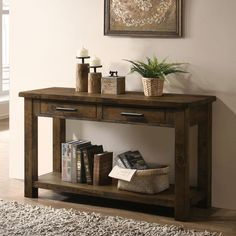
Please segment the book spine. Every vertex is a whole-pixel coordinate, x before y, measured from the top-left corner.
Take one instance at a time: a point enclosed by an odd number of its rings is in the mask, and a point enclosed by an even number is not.
[[[100,162],[101,164],[100,159],[101,158],[97,155],[95,155],[94,158],[94,166],[93,181],[93,185],[100,185]]]
[[[81,183],[86,183],[85,167],[84,163],[83,152],[81,152],[81,174],[80,172],[81,178]]]
[[[72,146],[71,149],[71,182],[73,183],[77,183],[77,144],[73,144],[75,145],[70,145]]]
[[[81,172],[81,150],[78,150],[77,153],[77,181],[78,183],[82,183]]]
[[[88,151],[89,150],[85,149],[83,151],[83,156],[85,169],[86,181],[88,184],[92,184],[92,177],[90,171],[89,162]]]
[[[88,152],[89,168],[91,177],[91,181],[90,184],[94,183],[93,182],[94,166],[94,155],[96,154],[103,153],[103,146],[101,145],[96,145],[89,151],[91,152]]]
[[[77,182],[80,183],[86,183],[85,168],[84,164],[83,153],[81,149],[80,148],[77,152]]]
[[[71,144],[67,144],[66,146],[67,160],[67,181],[70,182],[71,182],[71,168],[72,164],[71,166],[72,162],[71,164],[72,160],[71,162],[72,159],[71,156],[72,158],[71,152],[72,152],[71,148]]]
[[[70,148],[68,143],[62,143],[62,180],[67,182],[71,182],[71,161]]]
[[[61,177],[62,175],[62,181],[67,181],[67,165],[66,150],[66,143],[61,143],[61,152],[62,168],[62,172]]]

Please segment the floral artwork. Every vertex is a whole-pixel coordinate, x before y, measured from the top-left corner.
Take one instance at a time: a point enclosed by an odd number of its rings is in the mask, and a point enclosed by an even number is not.
[[[138,36],[136,35],[146,36],[150,36],[177,37],[181,36],[181,10],[182,0],[105,0],[105,34],[123,35]]]

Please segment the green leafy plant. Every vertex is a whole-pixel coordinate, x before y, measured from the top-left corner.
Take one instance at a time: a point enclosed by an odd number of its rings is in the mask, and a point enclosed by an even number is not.
[[[131,69],[131,73],[134,72],[136,72],[146,78],[155,78],[164,80],[166,79],[166,75],[177,73],[188,73],[180,68],[185,63],[168,63],[166,58],[160,61],[159,61],[155,55],[153,58],[149,58],[149,57],[146,58],[147,62],[140,61],[124,60],[130,62],[132,65]]]

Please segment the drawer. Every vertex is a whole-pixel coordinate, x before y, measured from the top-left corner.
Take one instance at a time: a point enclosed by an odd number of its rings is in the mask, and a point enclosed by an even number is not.
[[[115,121],[123,123],[141,123],[160,124],[164,124],[165,122],[165,110],[163,109],[139,109],[135,108],[121,107],[103,106],[103,111],[102,116],[103,120],[107,121],[111,121],[115,122]]]
[[[97,117],[97,110],[96,105],[79,104],[75,103],[70,103],[62,102],[64,103],[58,102],[41,102],[40,107],[40,114],[50,116],[55,116],[69,118],[69,117],[73,118],[90,119],[96,119]]]

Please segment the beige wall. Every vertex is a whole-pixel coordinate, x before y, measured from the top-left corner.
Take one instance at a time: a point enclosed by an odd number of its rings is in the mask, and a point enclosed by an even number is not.
[[[83,45],[89,49],[91,53],[101,57],[104,65],[103,69],[104,75],[111,69],[117,69],[122,74],[126,74],[129,70],[129,65],[121,59],[139,59],[156,54],[162,57],[168,56],[175,61],[189,62],[189,68],[190,74],[185,78],[175,81],[171,78],[171,84],[165,87],[166,91],[185,93],[210,94],[216,95],[218,99],[213,108],[213,206],[236,209],[236,190],[235,186],[236,174],[236,147],[235,143],[236,133],[236,47],[235,16],[236,0],[186,0],[185,18],[185,37],[181,39],[151,39],[116,37],[103,36],[103,0],[90,1],[86,0],[12,0],[11,9],[11,98],[10,113],[11,139],[10,162],[10,176],[14,178],[23,178],[23,145],[23,99],[18,97],[18,91],[53,86],[63,86],[74,87],[75,54],[77,49]],[[116,153],[129,149],[139,149],[147,160],[172,164],[172,182],[173,178],[174,133],[173,129],[86,122],[68,121],[67,126],[68,130],[67,137],[80,137],[89,138],[94,142],[103,144],[107,150],[112,150]],[[40,174],[51,169],[51,119],[40,119],[40,131],[39,136],[40,142]],[[140,80],[128,75],[127,80],[127,90],[141,90]],[[192,152],[191,170],[196,168],[196,155],[193,154],[196,149],[196,140],[192,134],[191,142]],[[196,177],[194,170],[190,181],[195,183]],[[191,132],[196,134],[196,129],[192,128]]]

